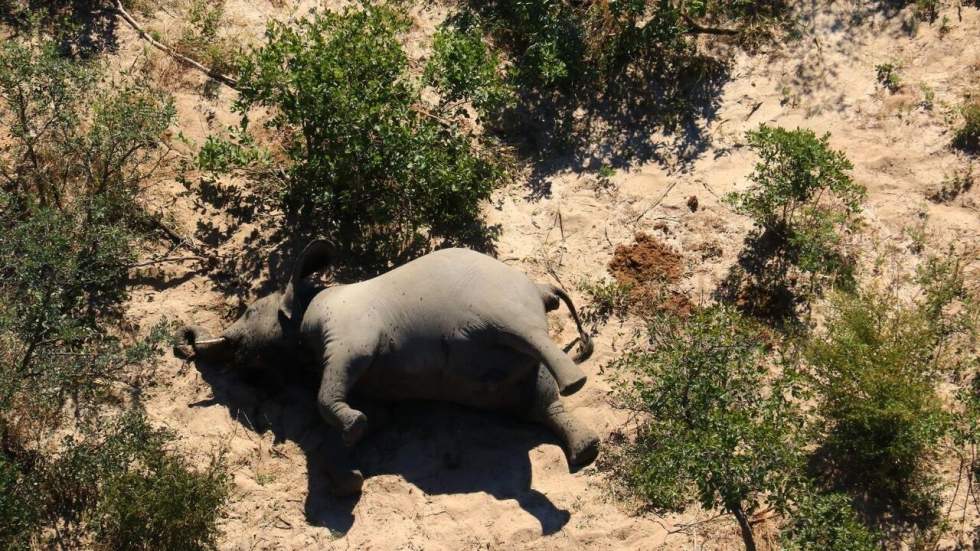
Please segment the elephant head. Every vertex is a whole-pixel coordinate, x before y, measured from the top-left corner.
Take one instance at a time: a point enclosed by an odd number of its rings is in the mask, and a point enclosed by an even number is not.
[[[283,291],[270,294],[249,305],[243,315],[217,337],[213,337],[202,327],[194,325],[185,326],[179,329],[176,336],[175,354],[188,359],[193,357],[207,361],[233,361],[237,367],[254,369],[281,361],[285,357],[290,357],[298,352],[298,331],[305,309],[319,288],[305,280],[309,275],[327,266],[331,257],[332,248],[327,241],[317,240],[308,244],[295,263],[290,279]]]

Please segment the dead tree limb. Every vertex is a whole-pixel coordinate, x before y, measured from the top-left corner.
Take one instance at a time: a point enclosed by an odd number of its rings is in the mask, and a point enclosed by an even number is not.
[[[201,72],[213,79],[233,89],[237,89],[237,80],[206,67],[200,63],[177,52],[170,47],[160,42],[147,33],[123,7],[121,0],[116,0],[114,10],[117,14],[139,34],[141,38],[179,62],[185,65]]]

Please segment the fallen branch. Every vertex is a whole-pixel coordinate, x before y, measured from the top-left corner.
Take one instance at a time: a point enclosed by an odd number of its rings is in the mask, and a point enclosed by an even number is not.
[[[148,34],[123,7],[121,0],[116,0],[114,11],[125,21],[145,40],[174,59],[205,74],[211,78],[229,87],[237,90],[237,80],[208,68],[196,61],[175,51],[170,47],[158,41]]]
[[[691,28],[687,32],[693,34],[706,34],[730,36],[740,34],[741,30],[735,29],[708,27],[703,26],[698,23],[689,16],[683,13],[682,17],[687,25]]]
[[[169,262],[175,262],[196,261],[205,262],[209,260],[208,258],[200,256],[186,256],[182,257],[169,257],[151,260],[143,262],[127,265],[130,269],[142,267]]]

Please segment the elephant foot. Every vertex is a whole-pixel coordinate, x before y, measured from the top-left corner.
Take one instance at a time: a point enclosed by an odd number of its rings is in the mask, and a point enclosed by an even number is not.
[[[570,472],[575,472],[593,463],[596,459],[599,453],[600,443],[599,437],[590,431],[590,433],[569,443],[567,451],[567,457]]]
[[[564,382],[564,384],[559,383],[559,394],[562,396],[569,396],[576,393],[584,386],[587,381],[587,377],[584,373],[580,373],[578,376],[571,378]]]
[[[356,410],[351,409],[347,412],[350,414],[343,419],[342,438],[345,446],[350,447],[354,445],[362,439],[368,427],[368,420],[365,414]]]
[[[329,492],[336,497],[347,497],[360,494],[363,486],[364,477],[360,470],[351,470],[346,472],[334,473],[330,477]]]

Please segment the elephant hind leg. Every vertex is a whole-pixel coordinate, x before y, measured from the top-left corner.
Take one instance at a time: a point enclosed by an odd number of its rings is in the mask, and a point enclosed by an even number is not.
[[[565,409],[559,396],[556,382],[550,373],[542,366],[538,370],[537,382],[533,400],[528,416],[533,421],[542,423],[561,439],[569,466],[569,470],[573,472],[592,463],[597,457],[599,450],[599,439],[596,433]]]
[[[553,382],[557,383],[558,392],[564,397],[575,393],[586,383],[587,377],[580,367],[552,341],[546,330],[542,329],[532,329],[524,332],[518,332],[513,335],[517,348],[521,351],[542,362],[553,377]]]

